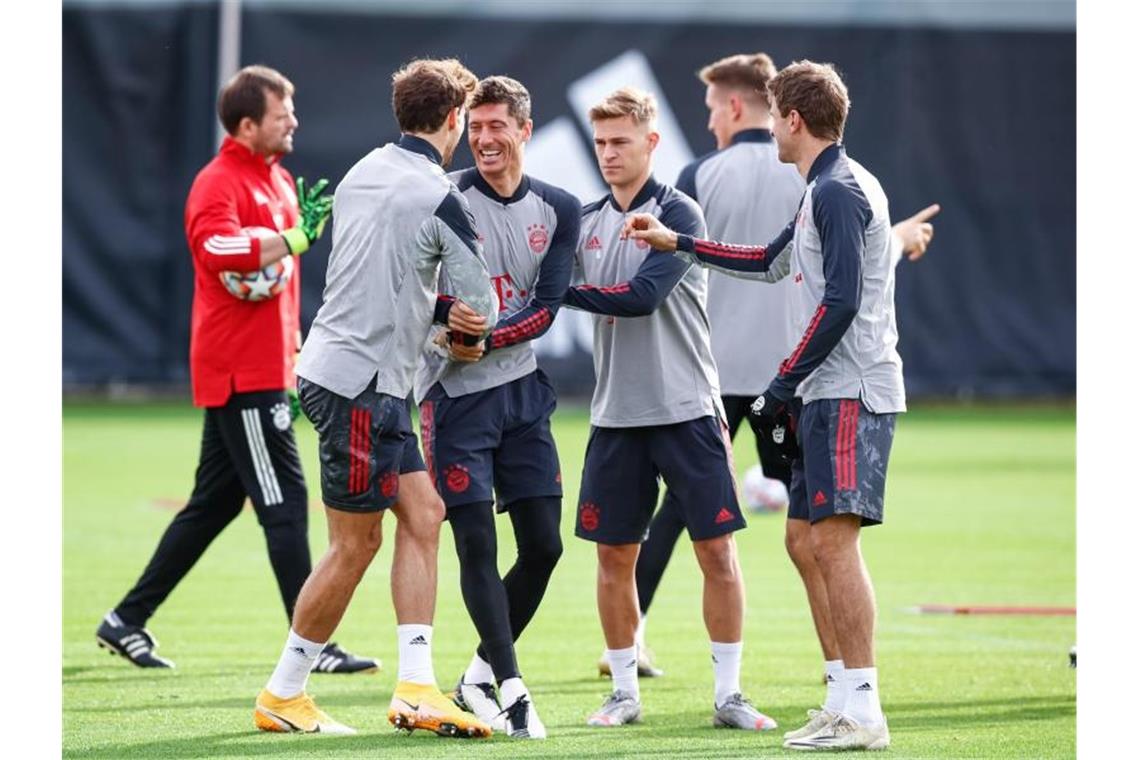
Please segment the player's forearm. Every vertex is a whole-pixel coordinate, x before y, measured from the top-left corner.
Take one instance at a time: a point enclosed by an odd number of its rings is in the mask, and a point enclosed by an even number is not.
[[[278,235],[267,238],[261,239],[259,264],[259,268],[263,268],[289,255],[293,254],[284,236]]]
[[[793,397],[799,384],[824,362],[841,340],[853,321],[858,311],[858,303],[846,298],[832,299],[826,298],[818,307],[811,321],[793,352],[780,364],[776,375],[769,387],[775,397],[786,401]]]
[[[536,339],[546,333],[552,324],[558,305],[551,306],[532,302],[528,306],[500,320],[487,339],[486,350],[500,349]]]

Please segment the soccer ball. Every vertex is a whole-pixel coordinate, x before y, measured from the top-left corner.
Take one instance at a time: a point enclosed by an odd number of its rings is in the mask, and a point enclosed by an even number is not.
[[[237,299],[254,302],[267,300],[280,294],[288,284],[293,276],[295,264],[293,256],[288,255],[258,271],[248,272],[226,271],[219,273],[219,277],[226,290]],[[279,235],[276,231],[262,227],[242,228],[242,232],[254,237],[263,238]]]
[[[775,512],[783,510],[788,506],[789,498],[787,489],[781,481],[765,477],[760,465],[754,465],[744,475],[742,486],[742,494],[747,508],[753,512]]]

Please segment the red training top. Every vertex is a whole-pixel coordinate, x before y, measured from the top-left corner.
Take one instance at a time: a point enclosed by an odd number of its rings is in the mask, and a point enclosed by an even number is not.
[[[297,225],[298,209],[292,176],[273,158],[269,162],[227,135],[217,156],[197,174],[187,199],[184,222],[196,274],[192,313],[190,363],[194,405],[201,407],[224,406],[232,393],[283,389],[295,386],[293,363],[300,346],[300,274],[298,265],[287,287],[276,297],[254,302],[240,300],[225,290],[218,273],[225,271],[251,272],[259,269],[261,241],[243,228],[262,227],[279,232]]]

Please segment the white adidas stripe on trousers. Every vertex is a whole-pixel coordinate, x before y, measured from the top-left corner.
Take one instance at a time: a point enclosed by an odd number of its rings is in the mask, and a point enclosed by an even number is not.
[[[283,503],[283,498],[279,483],[266,445],[259,410],[255,408],[241,410],[246,437],[255,471],[262,491],[263,500],[266,505],[271,505]]]

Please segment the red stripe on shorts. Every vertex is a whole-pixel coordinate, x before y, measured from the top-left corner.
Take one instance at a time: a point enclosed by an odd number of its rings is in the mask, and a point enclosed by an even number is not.
[[[355,494],[362,493],[367,490],[370,453],[371,444],[370,431],[371,411],[353,407],[350,434],[350,461],[349,492]]]
[[[434,401],[425,400],[421,405],[420,411],[421,415],[421,430],[422,446],[425,463],[431,482],[435,487],[436,481],[435,468],[433,452],[434,434]]]

